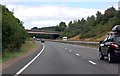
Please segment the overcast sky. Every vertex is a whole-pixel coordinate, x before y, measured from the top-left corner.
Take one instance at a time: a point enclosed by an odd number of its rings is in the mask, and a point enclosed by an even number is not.
[[[11,12],[14,8],[14,16],[18,18],[22,21],[24,22],[24,27],[27,29],[29,29],[33,27],[37,27],[41,28],[42,27],[55,26],[61,22],[62,21],[66,22],[68,25],[69,21],[77,20],[83,18],[85,18],[85,20],[88,16],[95,15],[97,11],[101,11],[103,14],[105,10],[110,7],[113,6],[117,9],[118,9],[118,1],[114,0],[114,1],[107,2],[99,1],[101,2],[88,1],[90,2],[78,1],[71,2],[71,0],[66,2],[65,1],[65,0],[61,2],[57,2],[53,1],[54,2],[48,1],[42,2],[42,0],[40,1],[32,0],[32,2],[28,1],[18,2],[17,1],[11,2],[13,1],[9,2],[2,2],[1,4],[7,5],[6,6]]]

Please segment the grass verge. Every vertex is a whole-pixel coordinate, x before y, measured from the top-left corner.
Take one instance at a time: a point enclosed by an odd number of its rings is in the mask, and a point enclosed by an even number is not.
[[[6,61],[20,56],[25,54],[29,51],[37,47],[37,43],[35,41],[31,40],[27,40],[22,46],[20,50],[13,52],[9,52],[5,53],[5,54],[1,59],[0,57],[1,62],[5,62]]]

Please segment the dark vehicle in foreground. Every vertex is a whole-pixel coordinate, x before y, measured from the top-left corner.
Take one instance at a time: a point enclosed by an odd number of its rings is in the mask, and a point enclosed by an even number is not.
[[[104,40],[105,41],[100,41],[99,48],[99,56],[100,60],[104,60],[105,57],[107,57],[109,63],[110,61],[110,63],[115,61],[118,60],[116,61],[120,60],[120,25],[115,25],[117,26],[113,27],[112,31],[108,33],[108,34]]]

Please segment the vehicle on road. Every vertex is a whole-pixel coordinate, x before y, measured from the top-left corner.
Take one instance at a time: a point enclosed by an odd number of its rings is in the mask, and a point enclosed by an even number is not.
[[[62,37],[62,39],[63,41],[67,41],[67,37]]]
[[[106,56],[108,60],[108,62],[112,63],[111,62],[117,61],[115,60],[120,60],[120,25],[115,25],[117,26],[113,27],[112,31],[108,33],[108,34],[104,40],[105,41],[100,41],[99,48],[99,56],[100,60],[104,60]]]
[[[40,41],[40,39],[38,38],[35,40]]]
[[[41,43],[45,43],[45,40],[43,39],[41,39]]]

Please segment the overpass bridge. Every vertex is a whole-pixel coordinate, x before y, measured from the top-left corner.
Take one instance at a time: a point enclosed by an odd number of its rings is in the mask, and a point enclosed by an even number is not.
[[[45,34],[56,35],[60,35],[62,33],[58,32],[51,32],[39,30],[25,30],[29,33],[27,34]]]

